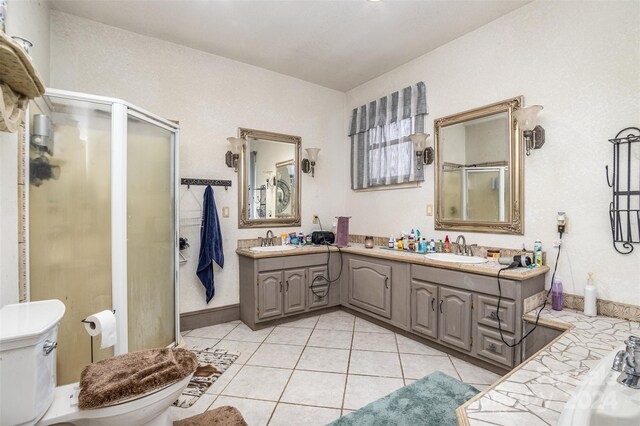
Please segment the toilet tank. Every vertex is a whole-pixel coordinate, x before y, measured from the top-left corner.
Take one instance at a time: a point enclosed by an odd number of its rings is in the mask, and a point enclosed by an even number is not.
[[[65,305],[59,300],[41,301],[8,305],[0,308],[0,425],[12,425],[33,424],[41,418],[52,403],[56,384],[56,349],[59,324],[65,310]]]

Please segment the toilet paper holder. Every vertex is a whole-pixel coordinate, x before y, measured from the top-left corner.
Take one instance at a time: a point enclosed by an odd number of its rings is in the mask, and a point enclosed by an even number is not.
[[[95,362],[94,361],[93,341],[93,336],[90,335],[90,347],[91,359],[91,363]],[[89,324],[89,325],[93,330],[96,327],[94,322],[92,321],[87,321],[86,318],[82,320],[81,319],[81,323]],[[116,309],[111,311],[115,314],[116,313]]]

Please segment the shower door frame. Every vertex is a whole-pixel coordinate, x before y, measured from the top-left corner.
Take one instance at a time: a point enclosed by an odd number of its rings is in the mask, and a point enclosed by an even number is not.
[[[168,346],[177,346],[180,338],[179,287],[179,252],[178,248],[179,230],[179,125],[121,99],[56,89],[47,88],[44,95],[45,100],[48,96],[107,105],[111,105],[111,160],[110,164],[111,180],[111,207],[112,301],[112,307],[115,311],[116,321],[117,340],[114,346],[114,355],[128,353],[128,316],[127,291],[128,285],[127,260],[127,119],[129,115],[169,131],[173,133],[174,187],[174,299],[174,342]]]

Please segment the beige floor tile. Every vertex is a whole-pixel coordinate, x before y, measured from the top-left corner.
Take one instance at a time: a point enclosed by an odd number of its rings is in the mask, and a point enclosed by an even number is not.
[[[323,315],[319,319],[315,327],[316,331],[317,330],[323,329],[328,330],[353,331],[354,325],[355,317],[341,316],[328,316]]]
[[[261,399],[263,400],[278,401],[291,375],[292,370],[244,365],[242,368],[222,392],[226,396],[233,396],[243,398]]]
[[[315,329],[312,334],[306,346],[348,349],[350,348],[353,334],[351,331],[323,330]]]
[[[313,330],[310,328],[297,328],[278,326],[272,332],[266,339],[264,343],[271,343],[295,345],[300,345],[305,346]]]
[[[456,379],[460,379],[453,365],[448,357],[411,354],[400,354],[404,376],[405,378],[414,379],[419,379],[433,372],[440,371]]]
[[[500,379],[500,376],[483,368],[454,357],[450,357],[450,358],[462,381],[466,383],[472,383],[490,385]]]
[[[222,339],[230,332],[238,326],[238,323],[224,323],[192,330],[188,335],[190,337],[196,337],[215,338]]]
[[[393,333],[389,334],[382,333],[362,332],[356,332],[354,333],[353,340],[352,349],[388,352],[398,352],[395,336]]]
[[[297,320],[291,321],[280,325],[281,327],[300,328],[308,328],[313,329],[315,326],[320,316],[314,316],[312,317],[304,318]]]
[[[225,349],[230,351],[239,352],[240,355],[233,364],[244,364],[250,358],[260,345],[260,343],[252,342],[235,341],[231,340],[223,339],[216,344],[215,349]]]
[[[355,332],[373,332],[378,333],[393,334],[393,332],[383,327],[377,325],[356,316],[355,325]]]
[[[225,396],[219,396],[211,406],[210,409],[212,409],[224,406],[231,406],[237,408],[249,426],[263,426],[267,425],[277,403],[276,402],[247,399]]]
[[[354,318],[356,317],[352,314],[343,310],[338,310],[323,314],[320,316],[324,317],[345,317]]]
[[[256,351],[246,363],[248,365],[293,369],[296,365],[304,348],[303,346],[263,343]]]
[[[296,370],[309,370],[326,372],[347,373],[350,351],[347,349],[325,348],[315,347],[306,347],[296,367]]]
[[[255,331],[252,330],[247,326],[243,323],[241,323],[227,335],[226,334],[225,339],[232,340],[253,342],[262,343],[272,331],[274,327],[267,327],[267,328]]]
[[[215,401],[216,395],[204,394],[191,407],[185,408],[177,407],[173,406],[169,408],[174,421],[181,420],[201,413],[207,410],[210,405]]]
[[[340,409],[324,408],[289,404],[280,402],[277,406],[268,426],[289,426],[293,425],[316,426],[322,426],[332,422],[340,417],[341,413]]]
[[[346,377],[346,374],[327,373],[296,370],[291,377],[280,402],[318,406],[322,407],[337,408],[341,407]]]
[[[344,408],[351,409],[359,409],[372,402],[383,397],[396,390],[404,386],[404,382],[402,378],[391,378],[353,375],[349,374],[347,378],[347,382],[344,403]]]
[[[186,348],[189,349],[202,351],[213,348],[219,341],[219,339],[196,337],[185,336],[181,338],[185,341]]]
[[[416,354],[427,355],[436,355],[447,356],[447,354],[438,350],[421,343],[414,340],[398,334],[396,334],[397,344],[398,342],[398,348],[400,353]]]
[[[387,377],[393,377],[402,378],[402,372],[399,359],[397,353],[391,353],[367,351],[352,350],[348,373],[353,374]]]
[[[234,363],[225,370],[221,376],[207,389],[206,393],[216,395],[221,393],[222,391],[231,381],[240,370],[243,366],[240,364]]]

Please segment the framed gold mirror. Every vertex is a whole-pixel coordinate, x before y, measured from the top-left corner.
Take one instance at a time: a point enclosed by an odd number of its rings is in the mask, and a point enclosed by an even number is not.
[[[435,229],[523,235],[524,231],[523,204],[524,186],[523,153],[516,121],[512,113],[523,106],[523,97],[520,96],[468,111],[437,119],[434,124],[436,168],[435,173],[435,186],[436,206]]]
[[[300,206],[300,162],[301,138],[296,136],[243,128],[239,128],[239,137],[246,141],[239,158],[239,176],[241,180],[239,187],[239,228],[268,227],[301,226]]]

